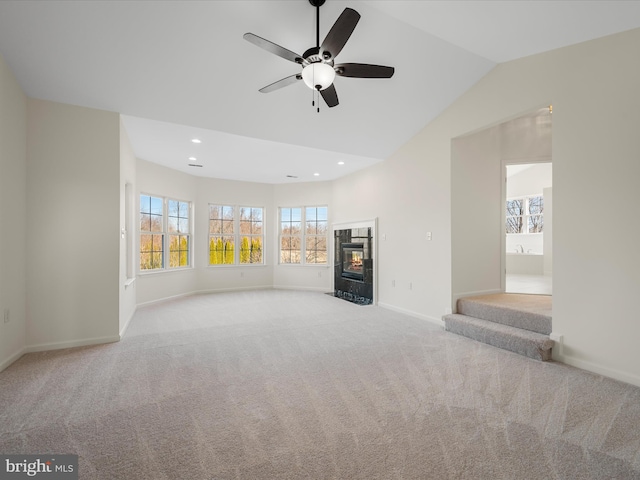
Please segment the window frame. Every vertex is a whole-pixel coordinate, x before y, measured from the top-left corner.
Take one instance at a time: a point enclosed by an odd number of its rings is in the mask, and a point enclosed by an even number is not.
[[[140,192],[138,198],[139,205],[138,212],[138,256],[137,269],[138,273],[143,275],[182,270],[193,268],[193,202],[172,197],[151,194],[144,192]],[[162,266],[155,268],[142,268],[142,236],[151,234],[154,235],[162,235]],[[147,213],[142,211],[142,197],[146,197],[160,199],[162,203],[162,217],[161,221],[162,227],[161,231],[152,231],[142,230],[142,215]],[[176,232],[170,231],[169,223],[170,219],[169,202],[178,202],[178,211],[180,212],[179,204],[187,204],[187,217],[177,217],[171,216],[171,218],[178,218],[178,224],[180,224],[180,219],[186,219],[187,232],[180,231]],[[172,251],[171,238],[177,236],[180,244],[181,237],[186,237],[187,243],[186,257],[187,259],[187,265],[183,265],[171,266],[171,255]],[[159,215],[157,214],[149,213],[149,215]]]
[[[534,194],[532,195],[525,195],[510,197],[506,199],[505,206],[505,233],[508,235],[521,235],[525,234],[532,235],[544,233],[544,196],[541,194]],[[522,215],[508,215],[507,208],[507,202],[521,200],[523,203],[523,211]],[[510,232],[506,231],[509,222],[508,221],[509,218],[520,218],[522,219],[520,232]],[[537,232],[530,232],[529,227],[530,217],[540,217],[542,220],[541,230]],[[538,198],[542,199],[542,211],[539,213],[530,213],[530,203],[533,198]]]
[[[278,265],[291,266],[328,266],[330,258],[329,225],[329,207],[324,203],[319,205],[308,205],[282,206],[278,207]],[[326,262],[312,262],[308,260],[307,250],[308,242],[312,238],[324,238]],[[298,239],[300,262],[283,262],[283,238]],[[326,222],[325,231],[324,235],[312,234],[308,233],[308,209],[316,209],[316,215],[313,220],[316,224],[320,221]],[[283,224],[287,223],[291,224],[296,223],[300,223],[300,228],[298,233],[283,233]],[[287,210],[291,211],[300,209],[300,220],[294,220],[291,213],[288,220],[283,220],[283,210]],[[326,219],[322,220],[317,219],[317,209],[326,209]],[[295,250],[289,249],[290,253]],[[316,252],[321,251],[316,249]]]
[[[228,202],[226,203],[208,203],[207,253],[208,262],[206,266],[215,268],[234,267],[257,267],[266,265],[265,253],[266,225],[266,208],[262,206],[255,206],[241,205]],[[218,237],[222,238],[229,237],[233,238],[233,263],[211,263],[211,241],[212,237]],[[249,237],[249,246],[252,239],[260,239],[261,262],[241,262],[242,241],[243,237]],[[254,223],[261,223],[261,233],[241,233],[241,221],[248,221],[241,219],[241,211],[244,209],[249,209],[253,217],[253,210],[260,210],[261,220]],[[229,233],[225,233],[223,223],[220,233],[212,231],[211,221],[215,220],[219,220],[224,222],[224,207],[233,209],[233,232]],[[222,207],[222,217],[218,219],[211,218],[211,207]],[[223,258],[226,255],[224,249],[222,252]]]

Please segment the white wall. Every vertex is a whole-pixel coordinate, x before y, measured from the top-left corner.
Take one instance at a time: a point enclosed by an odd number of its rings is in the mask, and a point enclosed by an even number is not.
[[[277,216],[277,211],[273,203],[273,185],[248,182],[244,182],[197,177],[196,231],[200,232],[194,243],[194,247],[198,253],[196,265],[198,272],[197,291],[220,291],[232,289],[269,288],[273,285],[273,264],[275,256],[275,245],[270,240]],[[265,257],[265,265],[209,266],[209,246],[208,242],[209,220],[209,204],[236,205],[250,207],[263,207],[263,219],[265,231],[265,242],[266,248],[263,253]]]
[[[500,126],[496,126],[470,135],[457,138],[452,141],[451,148],[452,248],[452,289],[454,298],[465,296],[501,292],[502,244],[504,235],[502,213],[501,134]]]
[[[136,309],[136,297],[135,268],[137,240],[135,226],[139,218],[136,209],[135,195],[136,173],[136,158],[126,131],[120,120],[119,138],[120,142],[120,241],[119,284],[119,332],[122,337]],[[131,191],[127,192],[127,183]],[[126,199],[128,194],[130,198]]]
[[[542,163],[540,164],[533,164],[525,170],[519,172],[512,175],[508,176],[507,187],[507,198],[532,195],[538,195],[542,194],[544,189],[552,186],[552,163]]]
[[[545,204],[544,209],[544,220],[545,222],[544,226],[543,249],[544,254],[543,269],[543,275],[552,275],[553,267],[553,188],[551,187],[543,189],[543,195]]]
[[[332,182],[311,182],[307,183],[284,184],[274,185],[273,201],[274,207],[271,228],[268,238],[273,246],[273,284],[275,288],[300,288],[328,292],[333,290],[333,241],[331,228],[333,216],[333,206],[332,202],[333,188]],[[277,216],[279,207],[296,207],[326,205],[328,209],[328,225],[329,229],[328,238],[329,260],[328,265],[321,266],[309,265],[300,266],[296,265],[280,265],[278,257],[278,233]]]
[[[144,160],[137,160],[136,185],[136,195],[138,204],[140,193],[144,193],[194,202],[193,264],[191,268],[165,272],[138,273],[136,280],[137,300],[138,305],[193,293],[258,288],[291,288],[330,291],[332,283],[331,266],[294,266],[278,264],[278,206],[328,205],[331,216],[332,182],[319,182],[276,185],[198,177],[179,172]],[[264,212],[265,244],[265,264],[259,265],[208,266],[209,204],[217,204],[262,207]],[[136,271],[140,254],[136,251]]]
[[[640,351],[636,344],[640,334],[640,324],[629,310],[629,301],[640,289],[640,249],[636,248],[640,224],[627,222],[629,212],[619,206],[640,204],[640,190],[636,186],[640,173],[638,127],[640,123],[640,63],[628,60],[637,57],[637,47],[640,43],[640,29],[501,64],[482,79],[381,166],[375,166],[361,175],[376,191],[375,205],[380,206],[379,223],[381,232],[392,224],[396,233],[413,232],[422,220],[434,234],[434,240],[423,256],[395,267],[407,279],[426,271],[425,282],[419,290],[420,301],[414,304],[407,296],[393,295],[386,286],[389,281],[389,263],[402,256],[407,244],[386,241],[393,248],[380,247],[380,297],[400,308],[431,316],[442,315],[444,305],[451,307],[452,294],[450,284],[452,259],[450,249],[452,225],[450,198],[451,139],[496,124],[553,103],[553,135],[554,215],[553,250],[554,298],[553,333],[563,335],[563,347],[554,349],[555,359],[632,383],[640,385]],[[343,207],[342,200],[348,196],[349,178],[335,182],[334,213],[339,221],[371,216],[369,207]],[[583,242],[584,225],[590,225],[601,233],[588,242]],[[585,198],[592,198],[595,193],[597,200],[590,209],[583,208]]]
[[[120,206],[119,189],[120,179],[119,114],[39,100],[28,99],[27,191],[27,280],[28,302],[27,343],[30,351],[119,340],[119,242]]]
[[[451,305],[450,265],[450,173],[449,144],[427,151],[423,145],[433,145],[440,132],[437,127],[431,130],[425,129],[404,146],[389,159],[367,169],[339,179],[334,182],[333,221],[339,224],[378,219],[377,237],[378,252],[378,305],[407,313],[441,325],[441,317]],[[428,231],[432,236],[432,240],[427,240]]]
[[[178,200],[191,202],[195,203],[197,196],[197,184],[196,177],[149,162],[138,159],[136,163],[135,211],[136,239],[139,239],[139,230],[140,194],[147,194],[162,197],[168,197]],[[140,262],[139,247],[140,242],[136,241],[135,267],[136,273],[136,301],[138,305],[159,300],[192,293],[197,290],[196,281],[197,276],[194,268],[181,269],[153,272],[138,272]],[[195,259],[197,263],[199,251],[196,244],[195,253]],[[194,204],[196,219],[198,218],[198,206]],[[196,232],[201,230],[196,224]]]
[[[27,216],[26,193],[27,100],[15,78],[0,55],[0,371],[21,355],[26,344],[26,220]],[[9,322],[4,324],[4,310],[8,308]]]

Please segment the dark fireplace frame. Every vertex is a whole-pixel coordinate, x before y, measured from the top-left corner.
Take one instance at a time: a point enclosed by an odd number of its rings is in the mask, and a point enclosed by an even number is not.
[[[374,301],[374,248],[372,232],[374,227],[361,227],[338,229],[334,229],[334,296],[359,305],[371,305]],[[362,276],[359,275],[358,268],[348,268],[351,261],[351,252],[345,257],[345,249],[355,248],[362,251]],[[348,263],[345,273],[345,258]]]

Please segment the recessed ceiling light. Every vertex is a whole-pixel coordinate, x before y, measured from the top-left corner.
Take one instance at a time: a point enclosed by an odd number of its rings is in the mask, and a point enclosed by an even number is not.
[[[315,176],[319,176],[321,174],[317,173],[312,174]]]
[[[286,175],[287,178],[299,178],[295,175]]]
[[[338,165],[344,165],[345,162],[344,161],[340,161],[339,160]]]
[[[189,157],[188,160],[192,161],[196,161],[197,159],[198,158],[191,156],[193,157]]]
[[[197,138],[193,138],[191,141],[194,143],[199,144],[201,143],[201,140]]]
[[[189,163],[188,166],[193,167],[203,167],[203,165],[199,164],[197,164]]]

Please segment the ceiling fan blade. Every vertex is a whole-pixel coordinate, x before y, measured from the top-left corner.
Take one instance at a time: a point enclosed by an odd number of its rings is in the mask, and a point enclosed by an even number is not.
[[[360,18],[360,14],[356,11],[350,8],[346,8],[336,21],[327,35],[322,44],[320,50],[320,54],[327,60],[334,58],[339,54],[354,30]],[[328,56],[324,53],[327,52]]]
[[[275,82],[260,89],[259,92],[264,93],[269,93],[294,83],[297,81],[302,79],[302,76],[299,74],[294,74],[296,75],[289,76]]]
[[[367,78],[391,78],[395,71],[394,67],[376,65],[353,63],[345,63],[343,64],[335,65],[336,74],[346,77]]]
[[[328,106],[329,107],[333,107],[338,105],[338,98],[336,90],[333,84],[325,89],[320,91],[320,93]]]
[[[265,50],[278,56],[298,64],[302,64],[303,60],[300,55],[263,38],[251,33],[245,33],[243,36],[244,39]]]

